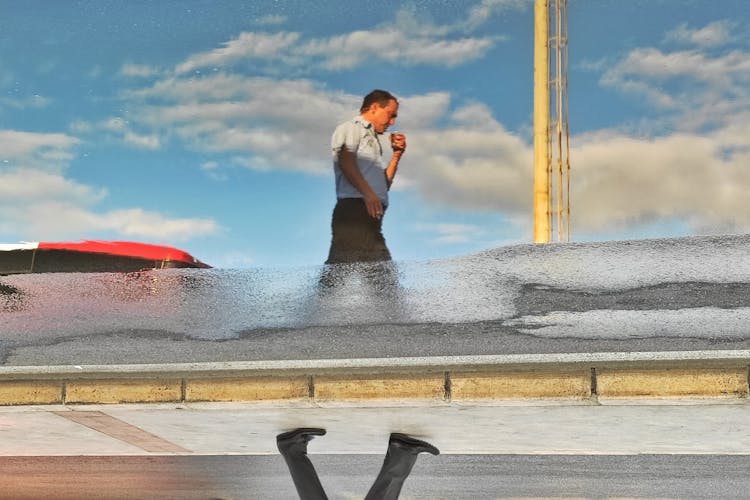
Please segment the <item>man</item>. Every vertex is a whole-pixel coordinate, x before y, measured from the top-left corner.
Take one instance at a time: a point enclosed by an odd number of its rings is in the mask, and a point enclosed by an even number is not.
[[[385,90],[373,90],[364,98],[358,117],[341,124],[334,131],[331,142],[335,177],[337,200],[332,219],[332,239],[327,264],[345,262],[390,260],[391,256],[382,233],[382,219],[388,205],[388,192],[395,176],[399,162],[406,148],[405,135],[398,133],[391,134],[390,141],[393,154],[388,164],[384,167],[382,146],[379,137],[395,122],[398,112],[398,100]]]
[[[391,433],[385,458],[379,473],[364,500],[397,500],[405,481],[410,474],[420,453],[428,453],[439,456],[439,449],[429,443],[401,433]],[[301,500],[327,500],[327,496],[313,465],[307,454],[307,445],[316,436],[324,436],[327,430],[320,428],[300,428],[277,435],[277,446],[289,469],[296,489]]]

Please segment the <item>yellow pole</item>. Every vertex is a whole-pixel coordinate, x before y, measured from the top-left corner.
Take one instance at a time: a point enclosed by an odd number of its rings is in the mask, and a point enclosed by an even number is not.
[[[549,209],[550,197],[550,178],[548,169],[549,147],[549,51],[548,47],[549,31],[549,15],[548,0],[535,0],[534,15],[534,58],[533,71],[534,79],[533,112],[534,181],[533,192],[533,243],[549,243],[551,230]]]

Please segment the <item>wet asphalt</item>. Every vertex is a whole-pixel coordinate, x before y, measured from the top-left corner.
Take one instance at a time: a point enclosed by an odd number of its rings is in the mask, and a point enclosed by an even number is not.
[[[5,365],[104,364],[441,356],[487,354],[525,354],[750,349],[750,237],[740,235],[539,246],[523,245],[504,247],[469,256],[438,261],[320,266],[293,269],[199,270],[166,270],[124,274],[97,273],[16,275],[0,277],[0,362]]]

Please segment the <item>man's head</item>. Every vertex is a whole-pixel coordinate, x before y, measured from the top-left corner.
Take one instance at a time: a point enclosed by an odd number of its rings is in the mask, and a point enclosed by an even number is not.
[[[374,131],[379,134],[384,133],[387,128],[395,123],[398,111],[398,101],[393,95],[386,91],[382,90],[374,90],[364,97],[360,112],[362,117],[372,124]]]

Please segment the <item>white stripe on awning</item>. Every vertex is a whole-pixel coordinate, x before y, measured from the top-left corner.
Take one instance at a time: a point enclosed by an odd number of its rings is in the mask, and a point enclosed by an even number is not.
[[[10,244],[0,244],[0,251],[25,250],[32,250],[38,248],[38,242],[20,242],[22,243]]]

